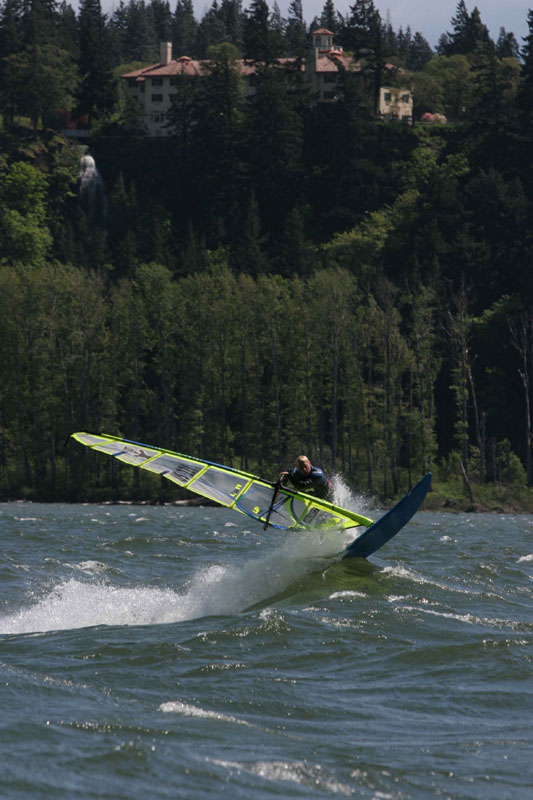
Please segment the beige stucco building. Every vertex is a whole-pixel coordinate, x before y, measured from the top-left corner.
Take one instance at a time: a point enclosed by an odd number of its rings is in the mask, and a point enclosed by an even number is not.
[[[203,75],[203,62],[186,56],[172,59],[172,46],[170,42],[161,42],[160,47],[160,62],[122,75],[128,98],[132,101],[147,134],[153,136],[164,136],[170,132],[166,125],[166,116],[171,106],[176,83],[182,75]],[[311,86],[316,102],[331,103],[336,101],[339,77],[343,71],[359,70],[359,66],[352,57],[343,53],[342,48],[334,46],[332,32],[320,27],[312,33],[312,46],[308,57],[302,67]],[[384,119],[411,120],[413,107],[412,95],[409,89],[381,87],[380,93],[379,114]],[[246,95],[251,97],[256,91],[254,62],[240,58],[237,63],[243,77]],[[294,59],[282,59],[285,64],[294,63]]]

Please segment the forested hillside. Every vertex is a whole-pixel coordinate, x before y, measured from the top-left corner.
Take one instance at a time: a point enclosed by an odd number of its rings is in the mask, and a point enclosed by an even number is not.
[[[88,429],[126,436],[275,477],[301,451],[361,489],[387,498],[398,494],[428,469],[472,483],[531,486],[531,376],[533,368],[533,11],[528,12],[529,35],[522,43],[503,28],[494,42],[477,11],[460,2],[434,53],[422,33],[384,23],[371,0],[338,9],[328,0],[319,19],[306,21],[300,0],[292,1],[287,19],[260,0],[243,9],[238,0],[216,2],[197,20],[190,0],[179,0],[174,9],[161,0],[121,2],[107,18],[96,0],[81,0],[79,12],[52,0],[2,0],[0,10],[0,497],[49,499],[158,494],[158,486],[62,444],[72,430]],[[173,41],[173,54],[207,59],[203,76],[179,78],[165,138],[144,137],[118,76],[159,59],[159,41]],[[311,30],[324,25],[361,68],[343,73],[334,103],[315,103],[300,66],[309,48]],[[377,84],[410,87],[414,98],[414,124],[376,119],[373,102]],[[245,57],[257,68],[257,93],[247,99],[236,59]],[[91,131],[84,145],[61,134],[68,114]]]

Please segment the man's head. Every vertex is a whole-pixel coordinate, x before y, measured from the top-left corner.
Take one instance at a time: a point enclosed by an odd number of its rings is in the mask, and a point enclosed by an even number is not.
[[[312,465],[308,457],[304,455],[300,455],[296,461],[296,465],[299,472],[303,475],[308,475],[311,471]]]

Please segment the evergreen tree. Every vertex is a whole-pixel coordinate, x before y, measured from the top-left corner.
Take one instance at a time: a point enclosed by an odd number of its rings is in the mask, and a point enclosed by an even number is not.
[[[439,38],[437,45],[436,51],[438,55],[446,55],[450,47],[450,37],[448,33],[443,33]]]
[[[519,111],[522,130],[529,140],[531,140],[531,134],[533,118],[533,10],[528,10],[528,34],[524,39],[524,45],[521,52],[522,60],[520,83],[517,101]]]
[[[211,7],[203,17],[198,26],[196,42],[196,52],[199,58],[204,59],[207,57],[207,53],[210,47],[220,44],[226,40],[226,28],[219,9],[218,0],[213,0]]]
[[[262,70],[257,83],[257,92],[249,101],[246,109],[245,130],[247,161],[251,186],[255,190],[263,227],[271,234],[280,235],[280,228],[288,212],[294,205],[299,196],[302,177],[303,134],[301,117],[293,104],[295,99],[287,91],[286,77],[280,69]]]
[[[78,82],[77,70],[69,54],[54,44],[28,46],[20,53],[8,55],[4,60],[4,81],[0,91],[3,105],[11,116],[16,110],[21,114],[29,116],[35,130],[41,117],[46,114],[49,121],[56,112],[65,109],[71,109]]]
[[[279,58],[282,53],[283,44],[278,32],[272,27],[270,11],[266,0],[253,0],[246,12],[243,30],[243,45],[245,58],[258,62],[265,66],[269,66]]]
[[[381,17],[372,0],[357,0],[350,8],[350,15],[342,31],[342,37],[344,46],[353,52],[355,58],[362,61],[361,75],[368,85],[368,91],[371,107],[374,113],[378,112],[380,90],[383,80],[386,52]]]
[[[23,41],[23,0],[4,0],[0,12],[0,66],[3,58],[9,54],[19,52],[22,47]]]
[[[399,44],[397,35],[393,28],[389,19],[382,25],[382,34],[384,51],[389,55],[387,56],[398,57],[399,53]]]
[[[451,19],[453,30],[448,36],[448,43],[445,51],[445,55],[473,55],[477,53],[490,52],[494,47],[487,28],[482,22],[480,12],[476,6],[469,15],[464,0],[459,0],[456,11],[456,15]]]
[[[194,15],[193,3],[192,0],[178,0],[176,6],[174,17],[173,34],[173,48],[176,58],[185,55],[191,57],[196,56],[196,42],[198,25]]]
[[[6,121],[12,121],[15,113],[18,96],[9,92],[8,88],[11,70],[6,58],[12,54],[19,53],[23,45],[23,0],[5,0],[0,12],[0,105]]]
[[[416,32],[410,43],[405,63],[407,68],[414,71],[420,71],[433,57],[433,52],[431,47],[421,33]]]
[[[397,36],[397,47],[398,57],[402,60],[404,64],[407,64],[409,57],[412,40],[412,33],[409,25],[404,32],[401,26]]]
[[[325,0],[320,19],[320,26],[329,30],[335,35],[337,35],[341,27],[341,23],[340,16],[335,7],[333,0]]]
[[[221,0],[220,7],[220,15],[225,27],[225,41],[237,46],[239,53],[242,45],[242,26],[243,16],[241,0]]]
[[[496,45],[496,54],[498,58],[514,58],[519,61],[520,55],[520,47],[513,32],[507,32],[504,27],[500,27],[499,36]]]
[[[123,39],[123,57],[127,61],[142,61],[146,63],[154,62],[159,59],[159,45],[151,8],[146,6],[144,0],[131,0],[126,7],[125,24]]]
[[[112,74],[105,15],[102,14],[100,0],[80,0],[79,26],[80,34],[80,55],[79,66],[81,77],[81,81],[79,93],[79,103],[81,111],[88,113],[91,118],[98,112],[105,113],[113,107],[114,101],[114,83]]]
[[[305,24],[303,19],[302,0],[291,0],[289,7],[289,11],[285,37],[286,43],[287,55],[295,57],[303,61],[306,56],[308,48],[307,35]]]
[[[238,235],[233,238],[232,261],[237,270],[245,274],[258,275],[268,271],[268,259],[264,251],[265,238],[261,231],[261,221],[257,202],[253,191],[248,201],[241,212],[241,217],[236,219]]]
[[[56,0],[23,0],[22,28],[23,30],[23,41],[26,46],[37,46],[43,44],[57,44],[57,4]]]
[[[76,61],[79,57],[79,36],[76,15],[72,7],[64,0],[58,8],[57,21],[57,29],[58,27],[57,38],[58,46],[70,54]]]
[[[166,42],[172,40],[172,15],[168,0],[151,0],[148,8],[152,21],[153,29],[155,30],[156,42]]]

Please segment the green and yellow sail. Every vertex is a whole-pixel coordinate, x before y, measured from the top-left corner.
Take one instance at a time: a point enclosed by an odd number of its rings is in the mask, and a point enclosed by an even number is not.
[[[264,523],[269,512],[276,488],[275,484],[233,468],[164,449],[107,435],[97,435],[85,432],[72,433],[72,438],[92,450],[104,453],[132,466],[158,474],[184,488]],[[345,529],[359,526],[370,527],[372,520],[356,513],[336,506],[322,499],[281,487],[277,491],[268,521],[271,526],[279,529],[300,528],[308,529],[330,527]]]

